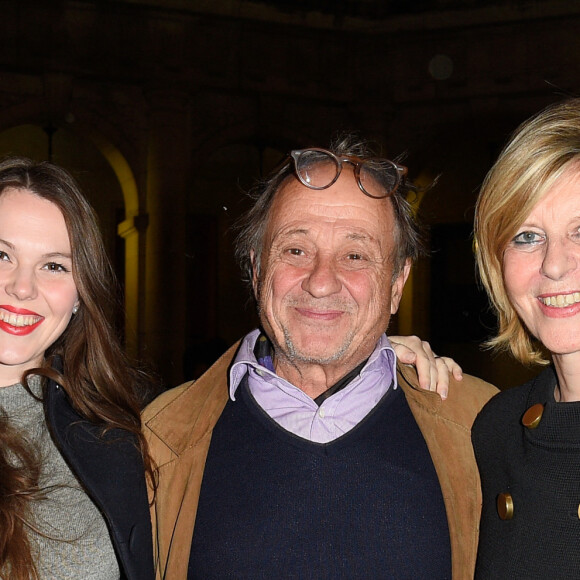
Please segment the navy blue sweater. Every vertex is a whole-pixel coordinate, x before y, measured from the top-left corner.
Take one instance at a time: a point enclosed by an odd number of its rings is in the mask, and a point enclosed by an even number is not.
[[[188,578],[210,579],[303,578],[330,579],[443,579],[451,577],[450,543],[444,504],[439,484],[427,447],[401,390],[390,390],[379,404],[358,426],[335,441],[325,444],[313,443],[289,433],[277,425],[255,402],[243,381],[237,402],[229,401],[214,430],[203,479],[190,559]]]

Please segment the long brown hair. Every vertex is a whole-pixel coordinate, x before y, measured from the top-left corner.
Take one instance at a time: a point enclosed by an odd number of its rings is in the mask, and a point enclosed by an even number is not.
[[[153,383],[148,374],[129,363],[110,320],[117,294],[114,273],[107,257],[94,212],[70,174],[58,166],[45,162],[38,163],[22,158],[8,158],[0,163],[0,195],[9,188],[25,189],[55,204],[63,214],[71,244],[73,273],[79,299],[79,308],[60,337],[46,350],[44,368],[29,371],[57,381],[65,389],[73,407],[84,418],[103,427],[103,431],[119,428],[134,434],[144,460],[147,477],[152,478],[153,470],[145,439],[141,433],[140,410],[154,394]],[[38,482],[39,466],[34,452],[4,418],[0,422],[0,577],[18,580],[34,576],[34,563],[26,537],[26,522],[23,517],[31,501],[39,497]],[[63,373],[58,373],[51,366],[57,356],[62,362]]]
[[[0,420],[0,578],[20,580],[37,579],[37,574],[31,556],[29,540],[28,539],[26,518],[30,501],[41,498],[38,482],[40,474],[40,466],[34,453],[25,442],[20,434],[9,422],[7,417],[2,414]]]

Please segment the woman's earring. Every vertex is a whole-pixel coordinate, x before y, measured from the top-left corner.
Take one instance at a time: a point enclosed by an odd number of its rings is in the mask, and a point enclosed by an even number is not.
[[[74,315],[78,312],[79,306],[77,305],[75,305],[72,310],[72,314]]]

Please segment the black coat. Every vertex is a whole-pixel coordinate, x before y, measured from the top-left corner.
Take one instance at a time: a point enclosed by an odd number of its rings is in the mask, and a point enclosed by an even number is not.
[[[44,402],[46,418],[55,443],[69,466],[93,501],[104,515],[118,559],[122,580],[153,580],[154,574],[151,526],[143,462],[133,434],[115,428],[102,437],[100,427],[85,420],[73,409],[64,390],[53,381],[48,381]]]
[[[487,404],[475,421],[472,432],[475,454],[481,474],[483,504],[475,578],[485,580],[492,579],[548,579],[579,578],[580,564],[580,476],[580,402],[556,403],[553,393],[558,380],[552,366],[525,384],[502,392]],[[529,418],[539,418],[539,423],[534,427]],[[544,407],[541,416],[537,411],[539,404]],[[530,407],[534,411],[523,417]]]

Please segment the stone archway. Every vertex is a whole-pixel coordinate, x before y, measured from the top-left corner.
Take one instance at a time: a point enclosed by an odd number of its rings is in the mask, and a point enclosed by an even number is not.
[[[124,241],[125,248],[124,255],[124,271],[123,275],[124,287],[125,317],[125,339],[127,352],[133,357],[139,357],[141,347],[139,338],[141,334],[140,322],[143,305],[143,301],[140,291],[142,287],[141,277],[143,273],[143,238],[147,224],[147,217],[140,215],[138,189],[134,174],[129,164],[118,148],[96,131],[92,131],[89,136],[109,164],[116,176],[123,195],[124,205],[124,219],[117,224],[117,233]]]

